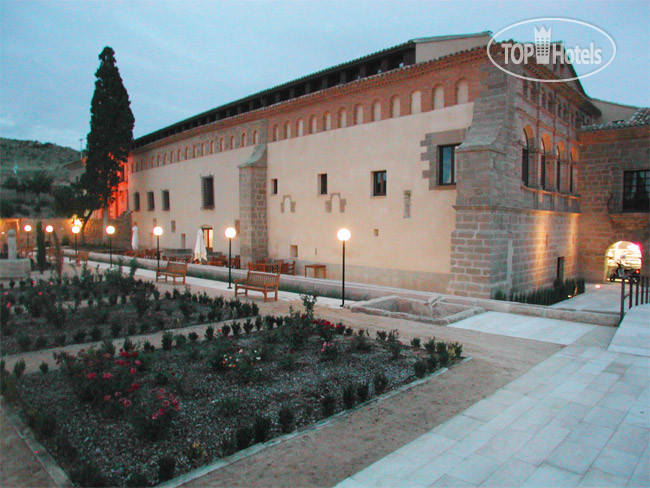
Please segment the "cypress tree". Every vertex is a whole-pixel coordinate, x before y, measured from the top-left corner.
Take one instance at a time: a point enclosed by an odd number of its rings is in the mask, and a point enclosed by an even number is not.
[[[133,139],[134,116],[131,111],[129,97],[117,67],[113,49],[106,46],[99,56],[100,65],[96,73],[95,89],[91,104],[90,132],[87,139],[87,157],[85,173],[81,176],[81,184],[86,196],[92,200],[92,210],[106,208],[114,199],[114,191],[121,179],[122,165],[126,163]],[[90,212],[84,217],[84,224],[90,216]]]
[[[36,225],[37,256],[37,266],[40,272],[43,273],[45,269],[46,265],[46,257],[45,238],[43,226],[41,221],[38,221]]]

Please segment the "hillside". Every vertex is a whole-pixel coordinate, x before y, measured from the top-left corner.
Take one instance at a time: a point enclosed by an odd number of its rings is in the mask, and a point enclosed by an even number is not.
[[[2,180],[16,171],[18,176],[32,173],[38,170],[44,170],[51,174],[56,181],[65,181],[67,176],[63,164],[79,159],[79,151],[69,148],[50,143],[42,143],[35,141],[29,141],[0,138],[0,176]]]

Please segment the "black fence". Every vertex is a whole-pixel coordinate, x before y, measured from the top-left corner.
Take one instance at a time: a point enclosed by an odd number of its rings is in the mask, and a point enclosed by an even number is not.
[[[650,303],[650,278],[646,276],[647,277],[626,278],[621,281],[620,319],[622,322],[625,312],[634,306]]]

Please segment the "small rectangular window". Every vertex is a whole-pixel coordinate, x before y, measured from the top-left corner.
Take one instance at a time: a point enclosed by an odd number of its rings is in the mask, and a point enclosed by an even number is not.
[[[376,171],[372,172],[372,181],[373,187],[372,196],[385,196],[387,193],[387,175],[385,170],[383,171]]]
[[[452,185],[456,184],[455,155],[455,149],[458,145],[447,145],[443,146],[439,146],[439,173],[438,177],[440,185]]]
[[[208,176],[206,177],[202,177],[201,181],[202,201],[202,209],[214,209],[214,176]]]
[[[169,190],[163,190],[162,193],[162,210],[167,211],[171,210],[170,209],[170,195]]]
[[[271,195],[277,195],[278,193],[278,180],[277,178],[275,179],[271,179]]]
[[[174,233],[176,232],[176,222],[177,221],[173,220],[171,222],[171,232]]]
[[[327,195],[328,193],[328,183],[327,174],[319,174],[318,177],[318,194],[321,195]]]
[[[151,211],[155,210],[155,207],[154,192],[152,191],[148,192],[147,191],[147,196],[148,210]]]
[[[134,193],[134,211],[140,211],[140,196],[139,192],[135,192],[137,193]]]
[[[296,245],[290,245],[290,257],[295,258],[299,257],[298,256],[298,246]]]

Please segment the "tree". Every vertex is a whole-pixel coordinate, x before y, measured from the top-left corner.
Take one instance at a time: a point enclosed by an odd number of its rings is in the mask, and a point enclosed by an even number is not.
[[[91,104],[90,132],[87,138],[87,156],[85,172],[80,179],[80,185],[76,190],[81,191],[83,206],[87,206],[84,212],[76,215],[82,219],[84,228],[93,211],[107,207],[114,199],[114,192],[121,179],[122,167],[127,161],[133,138],[134,117],[131,111],[129,97],[117,68],[113,48],[105,47],[99,56],[100,65],[96,73],[95,89]],[[75,190],[72,184],[69,190]]]

